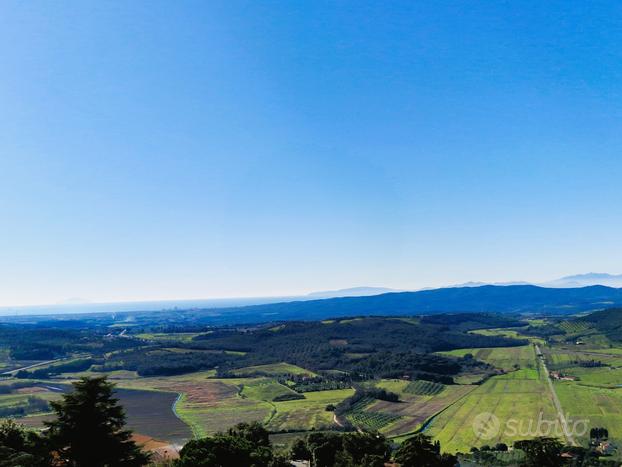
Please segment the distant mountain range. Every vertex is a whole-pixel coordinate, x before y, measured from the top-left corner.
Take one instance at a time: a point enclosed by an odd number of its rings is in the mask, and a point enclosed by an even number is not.
[[[89,303],[81,299],[71,299],[55,305],[44,306],[0,307],[0,316],[68,314],[201,309],[240,310],[250,306],[281,307],[283,303],[287,303],[289,308],[315,308],[314,302],[320,300],[324,301],[340,298],[364,298],[388,295],[413,294],[423,294],[416,297],[429,297],[425,299],[418,298],[413,302],[414,310],[418,313],[441,310],[448,311],[507,311],[516,310],[525,311],[529,306],[533,306],[534,311],[555,309],[562,310],[564,305],[563,294],[548,293],[544,295],[556,298],[551,302],[544,300],[531,303],[527,299],[519,306],[513,307],[512,302],[502,303],[505,298],[499,298],[500,302],[486,299],[488,287],[499,289],[509,288],[525,293],[535,289],[575,289],[600,285],[616,289],[622,287],[622,274],[616,275],[605,273],[588,273],[568,276],[542,283],[534,284],[526,282],[498,282],[494,283],[470,282],[447,287],[422,289],[415,291],[406,291],[382,287],[356,287],[334,290],[313,292],[306,295],[273,297],[211,299],[197,300],[181,300],[105,303]],[[597,304],[589,299],[576,301],[580,295],[590,296],[590,290],[567,295],[567,297],[574,297],[568,305],[570,310],[581,310],[599,308]],[[618,303],[616,298],[619,291],[614,290],[604,294],[604,303]],[[468,294],[465,289],[485,289]],[[481,300],[463,301],[480,295]],[[378,305],[374,299],[364,302]],[[334,306],[332,302],[327,302],[323,307]],[[294,305],[294,303],[312,303],[309,305]],[[615,296],[613,301],[608,299],[609,294]],[[528,287],[524,289],[514,289],[517,287]]]
[[[614,275],[606,273],[586,273],[588,274],[583,274],[567,276],[559,279],[547,282],[541,285],[548,287],[564,287],[568,288],[579,287],[583,287],[595,285],[602,285],[617,288],[622,288],[622,274],[618,275]]]
[[[324,298],[349,297],[354,296],[369,296],[395,292],[402,292],[402,290],[380,287],[353,287],[349,288],[329,291],[322,291],[309,293],[303,298],[311,298],[315,299]]]
[[[589,273],[567,276],[557,279],[541,283],[521,281],[513,282],[496,282],[492,283],[482,282],[469,282],[455,285],[450,287],[479,287],[485,285],[507,286],[514,285],[533,285],[550,288],[575,288],[600,285],[617,288],[622,288],[622,274],[618,275],[614,275],[606,273]]]
[[[382,316],[395,316],[471,312],[525,313],[566,315],[581,312],[598,310],[622,305],[622,289],[602,286],[591,286],[579,288],[548,288],[531,285],[516,285],[502,286],[485,285],[476,287],[452,287],[411,292],[402,292],[360,297],[346,297],[286,302],[213,310],[218,313],[219,319],[230,319],[235,316],[235,322],[250,322],[300,319],[309,320],[336,317],[377,315]]]

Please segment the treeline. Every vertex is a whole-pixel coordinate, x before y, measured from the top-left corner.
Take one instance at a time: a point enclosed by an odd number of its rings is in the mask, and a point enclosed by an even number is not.
[[[140,467],[149,464],[149,455],[143,452],[131,439],[132,433],[125,429],[125,416],[122,408],[113,396],[113,386],[104,378],[84,378],[73,384],[73,392],[64,395],[60,401],[49,402],[57,418],[45,423],[46,429],[40,432],[26,430],[11,419],[5,420],[0,424],[0,465],[8,467],[80,467],[115,466]]]
[[[93,366],[92,371],[106,372],[123,369],[137,372],[141,376],[169,376],[210,369],[221,366],[226,366],[238,358],[222,352],[212,353],[180,349],[182,351],[170,351],[151,347],[113,354],[101,365]]]
[[[160,343],[146,345],[142,339],[109,336],[99,329],[63,329],[30,327],[0,326],[0,339],[5,339],[12,353],[49,358],[84,351],[93,356],[93,360],[81,359],[22,372],[17,376],[25,378],[48,378],[62,372],[77,372],[89,369],[96,371],[131,370],[142,376],[167,376],[217,368],[219,375],[225,376],[237,368],[285,361],[318,372],[337,369],[347,373],[350,379],[361,380],[381,377],[423,379],[452,385],[454,375],[459,373],[467,366],[487,366],[481,363],[436,355],[431,352],[470,347],[489,347],[522,345],[525,341],[497,336],[487,336],[465,332],[471,329],[506,324],[516,324],[514,320],[496,315],[472,313],[461,315],[440,315],[415,319],[374,317],[336,320],[323,322],[290,322],[258,326],[212,328],[212,332],[199,335],[192,342]],[[303,391],[328,385],[330,389],[342,387],[341,383],[314,382],[298,388]],[[246,355],[232,355],[224,351],[245,351]]]
[[[499,467],[503,466],[522,467],[562,467],[566,466],[579,467],[618,467],[620,463],[610,459],[603,458],[601,453],[593,446],[586,448],[578,446],[566,446],[557,439],[548,437],[539,437],[534,439],[515,441],[512,446],[512,457],[505,457],[509,449],[505,443],[499,443],[493,447],[485,445],[479,448],[473,447],[470,452],[465,454],[461,453],[457,455],[460,465],[489,466]]]
[[[485,347],[521,345],[524,341],[495,336],[486,336],[453,330],[448,324],[449,317],[438,316],[417,320],[390,318],[366,318],[325,322],[288,322],[277,325],[236,328],[217,328],[188,342],[167,343],[153,343],[147,346],[143,340],[141,346],[113,352],[92,362],[91,371],[131,370],[142,376],[167,376],[216,368],[220,377],[232,376],[237,368],[281,362],[285,361],[311,370],[317,373],[339,370],[345,373],[347,380],[341,380],[337,377],[324,377],[322,381],[297,381],[295,387],[299,392],[347,387],[350,382],[379,378],[401,378],[422,379],[447,384],[453,384],[453,376],[470,367],[486,370],[488,366],[480,362],[437,355],[432,351],[468,347]],[[461,322],[465,328],[471,328],[477,322],[479,326],[509,322],[506,318],[476,314],[465,317]],[[47,377],[63,368],[56,366],[46,370],[23,373],[24,377]],[[65,371],[80,371],[87,368],[66,368]],[[239,351],[234,356],[229,351]]]
[[[392,445],[382,434],[360,432],[314,432],[296,441],[288,453],[278,454],[271,443],[268,432],[259,422],[239,424],[225,432],[190,441],[180,451],[179,459],[172,461],[172,467],[223,467],[227,466],[278,467],[291,467],[293,461],[308,461],[312,467],[384,467],[386,463],[392,461],[403,467],[453,467],[458,464],[490,466],[508,465],[502,456],[509,448],[501,442],[493,447],[472,448],[470,453],[454,455],[443,453],[439,442],[433,442],[426,434],[419,433],[405,440],[398,446]],[[50,402],[57,418],[45,423],[48,429],[40,433],[28,431],[9,420],[0,423],[0,466],[57,467],[79,467],[112,466],[140,467],[148,465],[152,459],[131,439],[132,433],[125,428],[125,417],[122,408],[113,396],[113,386],[104,378],[84,378],[74,384],[74,390],[56,402]],[[595,442],[588,448],[565,446],[555,438],[537,438],[529,440],[516,441],[513,445],[517,458],[511,461],[515,465],[530,467],[544,467],[616,465],[613,461],[601,460],[600,446]],[[609,436],[607,428],[592,428],[590,435],[594,442]]]
[[[46,400],[33,396],[28,396],[24,402],[12,405],[0,407],[0,418],[17,417],[21,417],[29,414],[41,412],[45,412],[49,410],[49,404]]]
[[[422,316],[419,321],[423,324],[433,324],[451,326],[452,331],[468,331],[476,329],[506,328],[519,327],[524,326],[524,323],[517,319],[509,316],[491,313],[453,313],[451,314],[445,314]]]
[[[380,433],[345,433],[323,432],[312,433],[296,441],[291,450],[286,456],[276,454],[270,442],[267,431],[258,423],[246,424],[242,423],[226,432],[188,442],[180,452],[180,458],[174,462],[174,467],[210,467],[233,466],[274,467],[290,467],[293,461],[307,461],[314,467],[384,467],[387,462],[394,460],[402,467],[452,467],[456,465],[456,457],[448,454],[442,454],[439,442],[433,443],[430,438],[422,434],[417,435],[407,440],[395,451],[389,441]]]
[[[352,387],[353,380],[348,374],[342,373],[330,373],[332,374],[320,375],[310,377],[306,375],[295,375],[289,374],[278,378],[279,383],[283,384],[300,393],[321,391],[330,390],[346,389]]]
[[[289,322],[276,326],[247,330],[217,330],[209,334],[198,336],[192,343],[183,345],[194,348],[217,350],[222,349],[246,352],[247,354],[222,367],[224,371],[238,365],[249,366],[285,361],[318,372],[336,369],[368,378],[375,377],[400,377],[405,376],[451,384],[453,375],[459,373],[466,362],[434,354],[430,352],[470,347],[490,347],[524,345],[526,341],[494,336],[487,336],[452,330],[451,326],[445,323],[449,318],[438,317],[442,322],[425,323],[393,318],[365,318],[324,322]],[[480,364],[472,361],[471,366]],[[496,317],[493,324],[499,324]]]
[[[102,355],[109,352],[135,347],[142,344],[138,339],[129,338],[106,338],[107,331],[90,328],[73,329],[57,328],[33,325],[11,325],[1,324],[0,329],[0,342],[2,346],[9,349],[10,357],[15,360],[51,360],[74,353],[85,352],[98,355]]]
[[[334,411],[336,416],[340,418],[340,424],[351,430],[354,428],[350,422],[344,417],[348,412],[354,408],[356,404],[365,399],[374,399],[392,402],[399,402],[399,395],[381,388],[357,386],[356,384],[355,389],[355,393],[342,401],[335,406],[331,405],[327,410]]]
[[[73,372],[79,372],[88,370],[93,365],[100,361],[92,358],[83,358],[81,359],[77,359],[62,363],[52,364],[46,367],[32,370],[21,370],[15,374],[17,378],[28,379],[47,379],[62,373]]]
[[[622,308],[613,308],[595,312],[583,317],[573,320],[578,323],[585,323],[590,325],[613,341],[622,342]]]

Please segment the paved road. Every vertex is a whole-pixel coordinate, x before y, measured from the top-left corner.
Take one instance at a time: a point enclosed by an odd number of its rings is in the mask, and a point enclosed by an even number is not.
[[[54,359],[56,360],[51,360],[34,364],[15,369],[1,373],[3,375],[11,375],[16,373],[22,370],[25,370],[33,368],[50,364],[57,362],[64,359]]]
[[[553,385],[548,368],[547,368],[545,360],[540,350],[539,346],[536,343],[535,346],[536,352],[540,361],[541,362],[545,372],[545,376],[549,387],[554,405],[557,411],[559,420],[560,420],[565,437],[568,443],[574,446],[578,446],[577,442],[575,441],[573,436],[568,428],[568,425],[559,400]]]

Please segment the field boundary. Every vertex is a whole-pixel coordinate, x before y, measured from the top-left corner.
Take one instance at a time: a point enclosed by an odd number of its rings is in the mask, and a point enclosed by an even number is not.
[[[567,421],[564,415],[562,407],[551,380],[550,374],[543,355],[538,345],[534,343],[537,357],[544,370],[544,376],[548,384],[552,398],[553,403],[558,414],[558,417],[561,423],[564,435],[569,443],[574,446],[578,445],[569,430]]]

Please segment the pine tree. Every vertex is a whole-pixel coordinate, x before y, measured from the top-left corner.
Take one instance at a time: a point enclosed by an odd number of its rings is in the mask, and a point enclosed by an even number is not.
[[[125,420],[124,410],[113,396],[114,385],[104,377],[84,378],[73,384],[74,388],[73,392],[63,396],[62,400],[50,403],[58,418],[46,424],[49,429],[47,436],[57,458],[64,465],[74,467],[130,467],[147,465],[149,458],[131,439],[131,431],[124,430]]]

